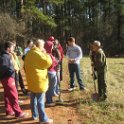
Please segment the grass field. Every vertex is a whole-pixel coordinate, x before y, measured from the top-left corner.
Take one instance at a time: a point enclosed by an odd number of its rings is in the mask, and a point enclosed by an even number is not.
[[[67,61],[68,60],[64,59],[63,66],[63,81],[61,84],[62,93],[61,97],[64,101],[63,104],[59,104],[55,106],[48,108],[46,108],[46,111],[49,117],[54,119],[54,124],[124,124],[124,58],[107,58],[108,64],[107,83],[108,97],[107,101],[103,102],[94,102],[91,98],[91,94],[94,93],[93,80],[91,75],[91,71],[90,60],[88,57],[84,57],[81,61],[81,72],[83,77],[83,81],[84,81],[86,86],[89,90],[89,92],[87,93],[83,91],[79,91],[78,89],[73,92],[67,92],[67,90],[69,86],[69,78]],[[29,118],[24,119],[20,120],[13,118],[14,117],[7,118],[5,114],[5,110],[3,100],[3,90],[1,86],[0,87],[0,124],[38,124],[38,120],[33,121],[32,119],[31,121],[30,102],[29,97],[23,96],[21,92],[18,97],[23,100],[24,100],[24,104],[22,105],[21,106],[23,110],[29,112],[30,115]],[[76,84],[78,87],[77,83]],[[57,99],[59,98],[54,98]]]
[[[72,93],[71,94],[72,99],[77,98],[79,98],[76,100],[80,103],[76,105],[77,111],[82,123],[87,124],[124,124],[124,59],[122,58],[108,58],[107,62],[108,62],[107,82],[108,98],[109,99],[105,102],[101,102],[97,103],[92,101],[91,99],[91,95],[94,90],[93,87],[93,82],[91,74],[90,59],[86,57],[81,61],[81,67],[83,75],[83,78],[86,86],[90,91],[91,92],[87,94],[83,94],[79,91],[76,91]],[[64,63],[65,67],[64,66],[65,70],[67,69],[67,65],[65,64]],[[84,119],[85,121],[82,120]],[[67,72],[66,70],[65,72]]]

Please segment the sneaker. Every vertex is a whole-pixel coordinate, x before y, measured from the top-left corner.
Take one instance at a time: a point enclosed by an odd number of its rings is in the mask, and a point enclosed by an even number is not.
[[[24,103],[24,101],[22,100],[18,100],[19,105]]]
[[[10,112],[5,115],[9,116],[14,116],[15,114],[15,112]]]
[[[59,97],[59,95],[55,93],[54,96],[55,97]]]
[[[38,120],[38,117],[32,117],[33,120]]]
[[[52,124],[53,123],[53,119],[48,119],[48,121],[44,122],[40,122],[40,124]]]
[[[25,112],[23,112],[18,116],[15,118],[25,118],[29,116],[29,113]]]
[[[72,91],[76,90],[76,87],[72,88],[69,88],[68,91]]]

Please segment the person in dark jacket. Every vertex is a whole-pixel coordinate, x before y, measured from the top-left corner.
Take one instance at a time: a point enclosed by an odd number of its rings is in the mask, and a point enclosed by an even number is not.
[[[18,103],[18,95],[17,90],[15,84],[15,72],[14,67],[12,63],[12,60],[10,54],[14,49],[13,44],[12,42],[6,42],[4,45],[4,49],[0,56],[0,80],[3,86],[4,90],[4,97],[5,103],[6,115],[14,115],[18,118],[23,118],[27,116],[29,114],[24,112],[23,112],[20,107]]]
[[[92,45],[92,53],[93,51],[92,58],[92,65],[97,74],[98,82],[98,88],[99,100],[105,100],[107,97],[107,93],[106,89],[107,89],[106,81],[107,65],[106,56],[104,52],[101,48],[101,43],[98,41],[94,41]]]
[[[58,40],[56,39],[55,39],[53,47],[52,54],[56,59],[58,61],[57,68],[56,66],[57,74],[56,72],[57,76],[57,81],[56,90],[57,94],[60,94],[60,83],[62,80],[62,62],[64,54],[63,56],[63,50]]]

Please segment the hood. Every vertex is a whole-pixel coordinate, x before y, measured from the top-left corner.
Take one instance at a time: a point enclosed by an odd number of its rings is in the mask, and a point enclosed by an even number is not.
[[[52,52],[53,43],[51,41],[47,41],[44,46],[45,50],[46,48],[47,53],[51,54]]]
[[[54,42],[55,38],[52,36],[51,35],[48,39],[48,41]]]
[[[0,53],[0,55],[6,54],[10,54],[8,53],[4,50],[3,49]]]

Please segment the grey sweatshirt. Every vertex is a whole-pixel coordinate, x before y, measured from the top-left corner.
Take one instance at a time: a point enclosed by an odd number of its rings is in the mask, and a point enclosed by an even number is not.
[[[74,46],[68,46],[66,56],[68,59],[75,59],[75,62],[73,63],[79,64],[80,62],[81,57],[82,59],[82,52],[81,47],[75,44]]]

